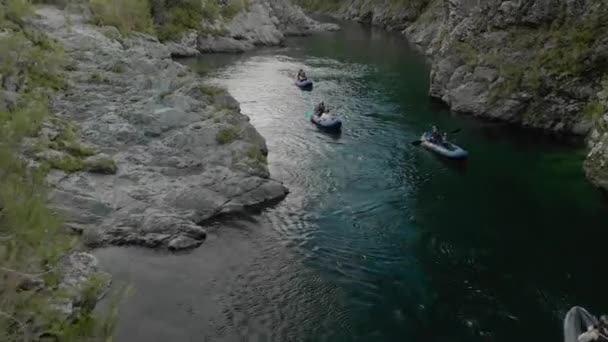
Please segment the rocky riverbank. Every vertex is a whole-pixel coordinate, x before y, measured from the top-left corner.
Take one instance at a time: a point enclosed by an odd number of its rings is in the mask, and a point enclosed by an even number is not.
[[[390,0],[379,2],[364,0],[333,1],[328,4],[311,0],[302,0],[303,4],[313,9],[331,13],[336,16],[402,32],[415,45],[428,56],[431,66],[430,96],[447,104],[453,111],[506,122],[554,133],[587,136],[591,151],[585,163],[586,174],[598,186],[608,190],[608,174],[604,166],[607,160],[603,129],[608,118],[606,105],[601,96],[608,88],[608,37],[605,18],[608,10],[606,2],[589,0],[579,1],[547,0],[539,1],[518,1],[418,0],[403,4]]]
[[[202,20],[198,23],[196,28],[187,30],[176,37],[164,43],[171,49],[172,56],[179,57],[193,56],[199,53],[209,53],[218,52],[237,53],[247,51],[259,46],[269,46],[283,44],[286,37],[308,35],[318,31],[339,30],[336,24],[321,23],[306,16],[300,7],[293,5],[290,1],[280,0],[252,0],[235,9],[235,13],[214,16],[212,19]],[[156,21],[161,22],[166,20],[168,9],[163,4],[152,2]],[[230,6],[223,3],[221,6]]]
[[[138,33],[123,36],[115,28],[91,26],[81,15],[67,13],[53,7],[38,8],[37,25],[64,46],[72,67],[66,74],[70,91],[54,99],[52,107],[61,119],[74,122],[79,129],[78,137],[83,145],[103,153],[96,157],[112,160],[117,167],[101,172],[52,170],[47,179],[52,186],[51,201],[73,230],[82,232],[86,243],[96,246],[106,243],[165,247],[176,250],[199,246],[205,238],[205,224],[217,216],[244,212],[282,198],[287,194],[287,189],[269,177],[265,156],[267,152],[264,140],[240,112],[238,104],[226,91],[207,85],[186,67],[171,60],[170,49],[152,36]],[[60,129],[50,123],[43,132],[52,141],[59,135]]]

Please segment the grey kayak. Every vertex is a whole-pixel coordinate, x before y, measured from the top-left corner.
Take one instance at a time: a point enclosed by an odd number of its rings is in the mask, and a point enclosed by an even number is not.
[[[308,89],[312,88],[313,84],[313,83],[311,80],[307,79],[305,80],[300,81],[296,80],[295,82],[296,86],[297,86],[302,89]]]
[[[421,145],[429,150],[448,158],[453,159],[464,159],[468,157],[468,152],[456,145],[451,143],[441,144],[437,144],[429,141],[429,133],[424,133],[421,138]]]
[[[341,129],[342,123],[340,119],[334,116],[324,114],[320,117],[316,116],[317,115],[312,115],[310,119],[312,123],[314,123],[317,127],[328,130],[332,130],[336,131]]]

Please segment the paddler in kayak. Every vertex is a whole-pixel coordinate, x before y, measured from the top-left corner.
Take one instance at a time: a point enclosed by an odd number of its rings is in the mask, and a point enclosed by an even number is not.
[[[302,81],[303,81],[307,79],[305,72],[304,73],[303,69],[300,69],[298,72],[297,77],[297,81],[301,82]]]
[[[439,131],[435,125],[434,126],[433,124],[431,133],[429,137],[429,141],[434,144],[441,145],[443,145],[444,141],[442,136],[439,132]],[[447,135],[448,134],[444,133],[443,137],[447,137]]]
[[[314,115],[318,117],[320,117],[325,113],[330,112],[326,108],[323,101],[322,101],[315,107],[314,111]]]

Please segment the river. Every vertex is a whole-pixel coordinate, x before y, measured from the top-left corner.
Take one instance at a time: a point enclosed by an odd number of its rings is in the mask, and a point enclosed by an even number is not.
[[[603,249],[608,238],[606,201],[585,179],[580,165],[585,154],[580,145],[559,142],[535,133],[454,115],[427,97],[429,67],[402,37],[348,23],[342,31],[288,39],[286,47],[263,49],[240,55],[210,55],[187,63],[210,70],[211,82],[225,86],[241,104],[242,111],[268,141],[270,173],[292,191],[284,201],[250,220],[230,222],[210,231],[208,239],[198,250],[176,254],[136,248],[111,247],[95,251],[103,265],[114,275],[116,283],[129,283],[135,292],[123,302],[115,340],[119,341],[561,341],[563,314],[573,305],[582,305],[597,313],[608,310],[608,277],[603,276]],[[461,130],[450,138],[471,153],[468,162],[448,162],[410,143],[433,124],[450,131]],[[303,116],[321,99],[344,120],[343,132],[339,136],[321,133]],[[303,92],[293,85],[294,74],[302,67],[315,83],[313,92]]]

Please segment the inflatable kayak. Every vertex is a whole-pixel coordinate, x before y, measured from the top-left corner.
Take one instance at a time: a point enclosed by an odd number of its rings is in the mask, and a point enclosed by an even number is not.
[[[421,138],[421,145],[426,148],[436,153],[448,158],[455,159],[464,159],[468,157],[468,152],[458,146],[451,143],[441,144],[437,144],[429,141],[430,133],[424,133]]]
[[[315,116],[317,115],[312,115],[310,119],[313,124],[322,129],[328,130],[332,130],[336,131],[341,129],[342,124],[340,119],[334,116],[326,115],[322,115],[321,117]]]
[[[313,83],[311,80],[307,79],[306,80],[298,81],[296,79],[295,85],[302,89],[311,89],[313,85]]]

